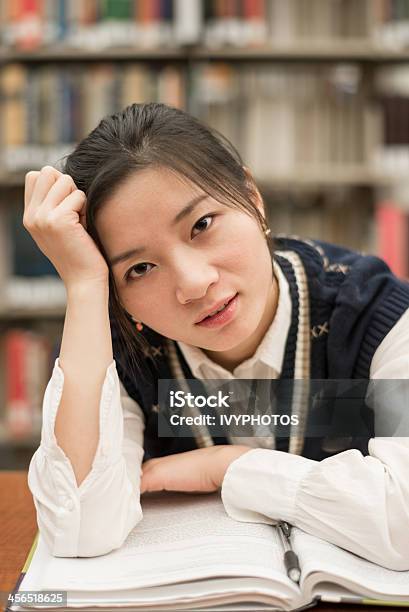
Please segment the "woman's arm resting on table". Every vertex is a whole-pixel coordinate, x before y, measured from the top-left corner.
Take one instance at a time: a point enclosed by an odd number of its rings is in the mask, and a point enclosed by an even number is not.
[[[227,470],[222,487],[222,498],[227,513],[236,520],[272,523],[279,520],[285,520],[302,529],[390,569],[409,570],[409,440],[405,438],[371,439],[369,446],[370,455],[365,457],[357,450],[349,450],[319,462],[302,457],[278,451],[263,449],[254,449],[235,460]]]
[[[223,482],[222,496],[226,511],[237,520],[270,522],[274,520],[285,520],[312,534],[338,545],[367,559],[394,570],[409,570],[409,437],[378,438],[369,441],[369,456],[364,456],[357,450],[349,450],[319,462],[302,457],[271,450],[255,449],[239,458],[230,465]],[[403,379],[409,382],[409,311],[407,311],[379,345],[372,361],[370,375],[371,379]],[[385,411],[392,409],[387,400],[375,408]]]
[[[143,457],[143,439],[144,421],[142,411],[136,402],[128,396],[119,380],[114,360],[108,367],[102,389],[100,404],[100,437],[91,470],[78,487],[72,466],[64,451],[58,446],[54,432],[55,420],[64,384],[64,375],[57,360],[44,397],[41,445],[34,454],[29,467],[28,484],[34,498],[39,529],[53,555],[67,557],[101,555],[121,546],[130,531],[142,518],[139,496],[140,478],[140,467]]]

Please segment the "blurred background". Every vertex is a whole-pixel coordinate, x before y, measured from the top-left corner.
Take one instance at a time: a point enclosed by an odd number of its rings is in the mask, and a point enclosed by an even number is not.
[[[409,187],[409,0],[0,0],[0,469],[26,468],[40,438],[42,397],[59,349],[65,312],[65,289],[51,264],[38,249],[22,224],[25,171],[55,164],[106,115],[134,102],[160,101],[188,110],[227,136],[234,143],[254,175],[264,197],[272,232],[327,240],[383,257],[398,276],[409,278],[408,231]]]

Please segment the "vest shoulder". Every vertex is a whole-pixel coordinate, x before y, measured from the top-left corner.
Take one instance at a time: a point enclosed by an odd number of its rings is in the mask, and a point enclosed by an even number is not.
[[[320,240],[303,239],[297,236],[285,236],[279,235],[274,239],[276,251],[280,252],[293,251],[299,256],[303,263],[307,273],[314,274],[320,273],[320,279],[326,278],[332,282],[336,276],[349,277],[356,282],[360,279],[364,280],[377,274],[394,276],[385,261],[374,255],[362,253],[345,247]]]

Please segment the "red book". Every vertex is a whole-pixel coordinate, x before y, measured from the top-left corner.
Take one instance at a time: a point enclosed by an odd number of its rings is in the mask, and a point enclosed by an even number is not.
[[[264,20],[265,16],[265,4],[264,0],[243,0],[243,14],[246,19],[251,19]]]
[[[137,4],[137,18],[138,22],[145,25],[160,20],[160,0],[139,0]]]
[[[16,0],[15,12],[14,15],[15,19],[14,23],[15,31],[15,43],[18,48],[25,50],[31,50],[40,46],[43,41],[44,13],[44,4],[43,0]]]
[[[6,371],[6,422],[9,436],[13,439],[23,439],[31,435],[32,431],[32,412],[29,398],[27,393],[26,378],[26,353],[29,341],[23,330],[14,329],[9,331],[6,336],[5,343]]]
[[[378,254],[389,266],[396,275],[403,278],[409,278],[409,251],[408,247],[409,233],[408,217],[407,212],[399,208],[392,202],[387,201],[378,205],[376,211],[376,222],[378,245]]]

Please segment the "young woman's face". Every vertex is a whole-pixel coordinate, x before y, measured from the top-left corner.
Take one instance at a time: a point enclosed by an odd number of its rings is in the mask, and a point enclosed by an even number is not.
[[[165,169],[147,169],[129,178],[106,203],[98,215],[97,228],[108,257],[122,305],[136,319],[166,337],[215,352],[234,351],[246,347],[246,353],[253,354],[252,337],[257,345],[257,331],[265,332],[274,315],[273,308],[276,296],[274,289],[271,257],[263,234],[256,220],[238,209],[227,207],[208,196],[199,188]],[[235,300],[221,320],[207,319],[207,324],[199,322],[206,314],[235,295]]]

